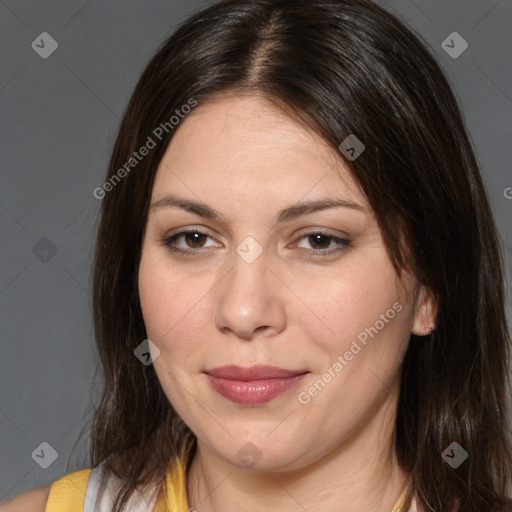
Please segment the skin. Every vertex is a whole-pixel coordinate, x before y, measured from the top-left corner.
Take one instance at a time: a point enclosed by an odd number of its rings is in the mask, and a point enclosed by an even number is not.
[[[375,217],[341,157],[317,135],[257,95],[223,95],[197,106],[180,124],[158,168],[151,199],[151,205],[170,193],[209,205],[223,216],[221,221],[208,219],[175,206],[150,209],[144,237],[139,273],[139,293],[148,336],[161,352],[152,364],[170,402],[198,438],[198,447],[187,481],[188,504],[201,512],[251,510],[348,512],[374,510],[390,511],[404,488],[406,476],[398,466],[392,446],[401,364],[411,333],[426,335],[436,312],[431,297],[409,273],[397,276],[387,253]],[[226,364],[245,366],[264,364],[311,372],[295,387],[264,404],[250,406],[236,404],[214,392],[203,370]],[[364,329],[371,326],[397,302],[402,308],[308,403],[300,403],[297,396],[317,382]],[[330,197],[358,203],[362,209],[339,207],[316,212],[283,222],[277,222],[278,211],[298,203]],[[170,251],[160,241],[167,236],[194,227],[208,234],[196,239],[182,236],[173,245],[197,253],[183,256]],[[254,237],[263,252],[250,264],[235,251],[247,236]],[[253,467],[247,467],[236,454],[249,441],[262,457]],[[305,235],[324,230],[331,236],[350,240],[348,247],[331,238],[319,239]],[[329,255],[311,255],[314,250],[325,251],[334,247],[342,249]]]

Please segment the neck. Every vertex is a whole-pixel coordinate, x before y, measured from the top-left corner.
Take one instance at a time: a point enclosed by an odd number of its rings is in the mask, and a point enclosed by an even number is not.
[[[376,510],[390,512],[404,490],[406,483],[406,475],[398,464],[393,446],[393,436],[396,402],[389,394],[387,400],[357,432],[326,455],[320,457],[313,463],[294,471],[260,471],[241,468],[220,457],[198,440],[196,451],[187,479],[188,506],[200,512],[237,512],[241,510],[271,510],[280,512],[321,510],[325,512],[368,512]]]

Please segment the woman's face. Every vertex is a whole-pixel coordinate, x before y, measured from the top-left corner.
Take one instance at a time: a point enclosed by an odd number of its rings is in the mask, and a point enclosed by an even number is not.
[[[181,122],[159,166],[152,193],[151,206],[144,238],[139,274],[139,293],[148,337],[160,352],[155,351],[154,368],[169,401],[198,438],[202,448],[235,465],[278,471],[305,467],[360,436],[392,431],[401,363],[411,331],[421,334],[425,320],[422,293],[409,273],[398,278],[386,251],[376,220],[339,154],[317,136],[258,96],[231,96],[200,104]],[[291,371],[287,372],[243,374],[243,370],[256,365],[271,366]],[[180,201],[200,204],[195,210],[164,201],[171,195]],[[240,373],[218,372],[214,379],[215,368],[235,365]],[[336,207],[314,208],[318,201],[340,202]],[[161,241],[175,235],[169,247]]]

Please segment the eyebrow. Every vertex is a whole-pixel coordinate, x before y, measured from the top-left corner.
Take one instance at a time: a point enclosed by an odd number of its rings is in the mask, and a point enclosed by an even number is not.
[[[301,216],[324,210],[341,207],[358,210],[363,212],[367,209],[359,204],[354,202],[336,198],[326,198],[312,201],[299,203],[284,209],[279,212],[277,222],[289,221]],[[177,207],[200,216],[226,223],[226,219],[217,211],[204,203],[183,198],[170,194],[152,204],[151,211],[166,207]]]

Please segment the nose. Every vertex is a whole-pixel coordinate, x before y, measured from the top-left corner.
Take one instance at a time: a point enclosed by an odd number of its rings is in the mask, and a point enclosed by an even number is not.
[[[270,262],[264,250],[254,261],[248,262],[238,254],[234,255],[233,266],[215,290],[215,323],[217,328],[224,333],[249,341],[258,336],[270,337],[284,330],[286,326],[286,311],[285,307],[286,295],[285,287],[280,279],[275,276],[279,269],[269,267]]]

